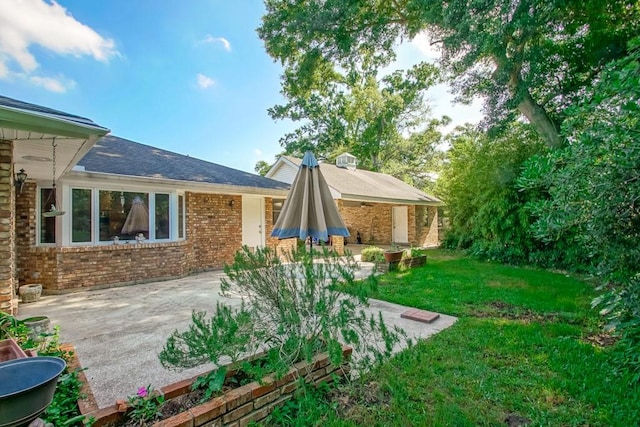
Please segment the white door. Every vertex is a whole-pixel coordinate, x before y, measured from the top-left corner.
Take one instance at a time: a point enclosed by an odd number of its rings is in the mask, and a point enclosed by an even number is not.
[[[408,243],[408,215],[407,206],[394,206],[392,212],[392,222],[393,226],[392,235],[393,242],[398,243]]]
[[[253,197],[243,197],[242,202],[242,236],[243,244],[251,248],[263,247],[265,243],[264,232],[264,207],[263,198]]]

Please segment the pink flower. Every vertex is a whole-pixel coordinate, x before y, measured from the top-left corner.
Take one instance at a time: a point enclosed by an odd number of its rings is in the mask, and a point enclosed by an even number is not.
[[[145,387],[140,387],[138,390],[137,395],[141,397],[146,397],[148,394],[147,388]]]

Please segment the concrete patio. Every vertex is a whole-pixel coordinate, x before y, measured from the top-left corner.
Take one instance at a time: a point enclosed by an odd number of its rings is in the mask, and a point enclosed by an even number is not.
[[[241,298],[220,297],[220,279],[224,273],[218,271],[199,274],[179,279],[116,288],[42,297],[38,302],[20,305],[18,317],[49,316],[52,325],[60,325],[61,342],[68,342],[74,345],[97,403],[101,408],[113,405],[116,400],[134,394],[139,387],[150,385],[157,388],[195,376],[212,368],[207,366],[177,372],[166,370],[161,366],[157,356],[170,334],[175,330],[184,330],[190,323],[192,311],[212,311],[218,301],[231,306],[240,306]],[[408,307],[371,299],[367,312],[372,313],[382,312],[385,321],[389,326],[396,325],[405,330],[410,338],[426,338],[450,326],[457,320],[453,316],[441,315],[431,325],[399,317]],[[371,271],[372,264],[362,263],[363,269],[357,274],[364,275]]]

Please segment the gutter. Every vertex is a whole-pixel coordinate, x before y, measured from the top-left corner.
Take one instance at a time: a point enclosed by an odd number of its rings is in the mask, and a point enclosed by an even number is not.
[[[439,200],[435,201],[407,199],[384,198],[369,196],[364,196],[352,194],[348,194],[342,193],[340,197],[344,200],[362,202],[390,203],[391,204],[409,204],[413,205],[434,206],[443,206],[446,204]]]
[[[61,180],[63,184],[76,184],[80,186],[85,186],[89,183],[95,183],[106,187],[105,189],[116,187],[119,189],[140,189],[139,185],[150,186],[159,189],[175,189],[198,192],[220,194],[245,195],[258,195],[280,197],[285,197],[289,194],[289,189],[276,189],[213,183],[176,180],[164,178],[145,177],[95,172],[85,172],[73,170],[63,176]]]
[[[92,125],[83,123],[52,114],[35,112],[2,105],[0,108],[0,126],[19,130],[37,132],[71,138],[87,139],[92,136],[102,137],[111,131],[110,130],[96,124]]]

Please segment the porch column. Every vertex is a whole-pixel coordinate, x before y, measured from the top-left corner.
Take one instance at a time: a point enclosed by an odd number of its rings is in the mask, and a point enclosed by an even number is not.
[[[15,252],[15,188],[13,182],[13,141],[0,140],[0,311],[15,315],[17,314],[18,305],[18,301],[16,297],[15,280],[16,257]]]

